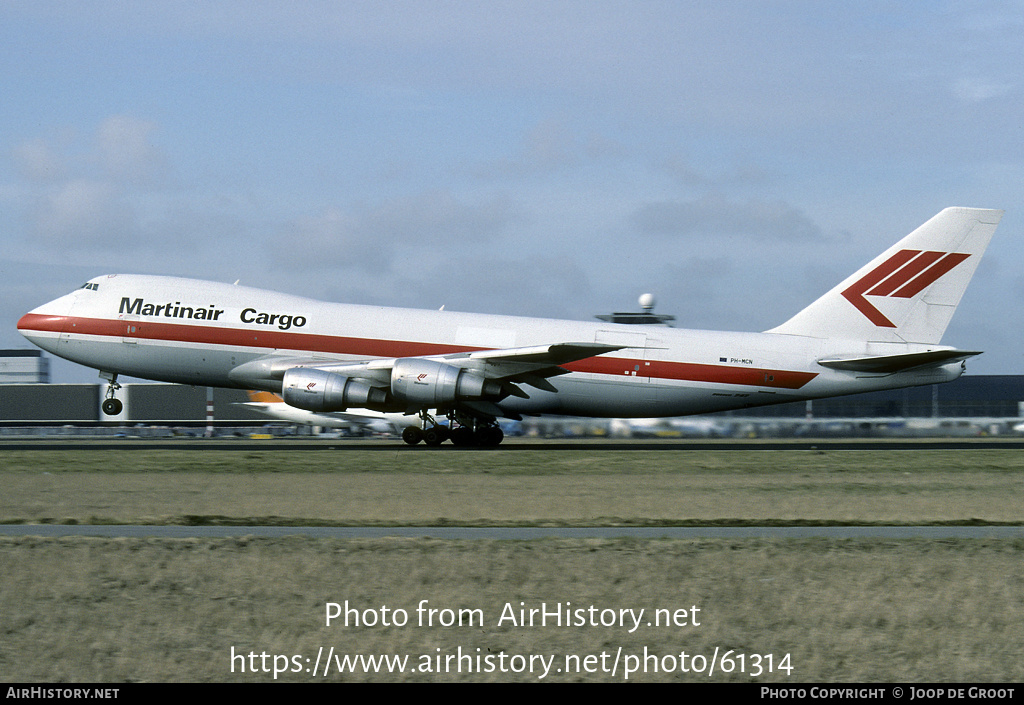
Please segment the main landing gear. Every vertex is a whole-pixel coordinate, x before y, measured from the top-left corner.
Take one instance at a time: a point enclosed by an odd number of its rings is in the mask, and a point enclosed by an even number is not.
[[[120,389],[121,385],[117,382],[117,373],[112,373],[100,372],[101,377],[108,380],[108,384],[105,396],[106,397],[101,406],[103,413],[109,416],[115,416],[121,413],[123,406],[122,402],[115,397],[116,391]]]
[[[449,425],[439,424],[427,411],[422,411],[420,415],[422,427],[412,426],[406,427],[401,434],[404,442],[410,445],[415,445],[423,441],[427,446],[438,447],[447,440],[451,440],[453,445],[461,447],[497,447],[502,441],[505,435],[494,419],[482,419],[458,412],[450,412],[448,415]]]

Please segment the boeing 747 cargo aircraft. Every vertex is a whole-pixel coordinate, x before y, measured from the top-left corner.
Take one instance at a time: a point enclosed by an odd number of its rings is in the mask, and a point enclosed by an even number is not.
[[[260,389],[281,394],[288,405],[316,413],[361,409],[419,416],[402,434],[407,443],[497,445],[503,438],[496,419],[538,414],[620,417],[678,416],[949,381],[959,377],[973,351],[938,344],[1002,215],[1002,211],[948,207],[790,319],[767,332],[749,333],[688,330],[655,325],[571,321],[328,303],[249,287],[163,276],[110,274],[93,278],[79,289],[26,313],[17,324],[22,335],[57,356],[97,369],[109,383],[103,409],[108,414],[120,413],[118,374],[193,385]]]

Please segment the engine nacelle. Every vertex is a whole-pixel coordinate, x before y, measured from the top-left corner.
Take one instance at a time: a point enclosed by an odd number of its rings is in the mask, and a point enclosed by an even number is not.
[[[464,369],[438,361],[419,358],[404,358],[396,361],[392,369],[391,380],[391,391],[395,398],[410,405],[423,408],[434,407],[459,400],[470,400],[493,399],[503,396],[501,383],[486,379]]]
[[[382,405],[387,401],[387,391],[341,375],[317,369],[296,367],[286,370],[283,379],[283,398],[286,403],[297,408],[317,412],[339,411],[352,407],[364,408]]]

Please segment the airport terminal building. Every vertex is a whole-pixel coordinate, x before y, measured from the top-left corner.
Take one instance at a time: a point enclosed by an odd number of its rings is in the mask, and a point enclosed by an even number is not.
[[[881,417],[950,418],[954,417],[1014,419],[1024,416],[1024,375],[966,375],[947,383],[873,392],[735,411],[722,413],[729,416],[750,417],[800,418],[810,416],[816,418],[876,418]]]

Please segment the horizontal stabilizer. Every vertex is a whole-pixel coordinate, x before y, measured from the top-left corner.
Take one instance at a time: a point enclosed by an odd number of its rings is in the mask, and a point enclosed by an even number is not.
[[[978,351],[966,351],[951,349],[892,355],[872,356],[864,356],[852,358],[834,358],[819,360],[818,364],[833,369],[874,373],[894,373],[920,367],[936,366],[964,360],[982,353]]]

